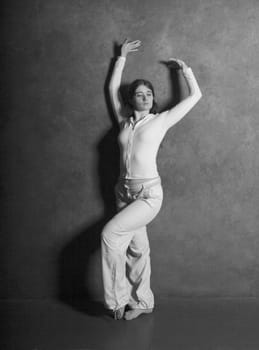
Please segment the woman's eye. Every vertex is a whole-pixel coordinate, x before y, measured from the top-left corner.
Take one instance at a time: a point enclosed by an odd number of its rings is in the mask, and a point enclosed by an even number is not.
[[[134,96],[139,97],[144,97],[144,94],[137,94]],[[145,96],[150,97],[152,96],[152,94],[148,94]]]

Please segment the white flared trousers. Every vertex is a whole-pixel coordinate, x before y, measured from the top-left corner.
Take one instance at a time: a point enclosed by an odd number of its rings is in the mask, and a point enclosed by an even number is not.
[[[162,205],[163,193],[160,177],[150,180],[121,180],[116,187],[116,193],[117,203],[119,212],[103,227],[101,245],[102,249],[102,268],[104,291],[104,300],[107,308],[114,311],[128,304],[132,308],[138,308],[145,309],[154,307],[154,296],[150,286],[150,277],[151,273],[150,258],[150,248],[147,234],[146,225],[152,221],[158,213]]]

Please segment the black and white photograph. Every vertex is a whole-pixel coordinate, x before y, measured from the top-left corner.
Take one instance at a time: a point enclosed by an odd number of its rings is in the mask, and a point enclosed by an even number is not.
[[[0,272],[0,350],[259,350],[259,0],[4,0],[1,5],[1,81],[0,158],[1,164],[0,187],[1,193]]]

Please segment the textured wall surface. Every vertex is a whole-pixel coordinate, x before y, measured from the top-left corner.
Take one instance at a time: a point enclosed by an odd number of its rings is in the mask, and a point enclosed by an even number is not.
[[[126,37],[143,40],[142,49],[128,58],[123,78],[125,84],[140,76],[149,79],[154,83],[160,109],[178,101],[179,93],[166,67],[159,62],[172,57],[182,58],[192,67],[203,93],[203,98],[185,118],[169,131],[159,151],[158,163],[165,194],[163,206],[159,215],[149,227],[153,273],[152,284],[156,295],[167,296],[259,296],[259,120],[258,115],[259,73],[259,2],[255,0],[177,0],[109,1],[27,0],[23,1],[6,1],[3,14],[4,35],[1,74],[4,79],[3,98],[5,109],[1,123],[2,200],[1,269],[1,297],[18,298],[38,298],[59,295],[76,296],[89,295],[99,298],[102,293],[99,241],[101,228],[114,212],[113,188],[118,174],[118,153],[116,133],[106,94],[106,86],[117,45]]]

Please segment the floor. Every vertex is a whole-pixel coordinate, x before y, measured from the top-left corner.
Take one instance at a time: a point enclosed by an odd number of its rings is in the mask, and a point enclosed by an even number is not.
[[[125,350],[129,349],[139,350],[234,350],[259,350],[259,299],[212,299],[196,298],[194,299],[175,299],[158,301],[153,314],[143,315],[134,321],[115,321],[109,316],[103,313],[102,307],[98,304],[88,304],[80,302],[42,301],[0,301],[0,328],[2,336],[0,342],[0,350],[82,350]]]

